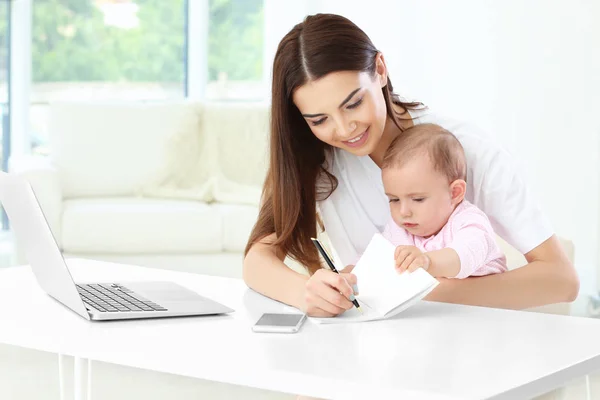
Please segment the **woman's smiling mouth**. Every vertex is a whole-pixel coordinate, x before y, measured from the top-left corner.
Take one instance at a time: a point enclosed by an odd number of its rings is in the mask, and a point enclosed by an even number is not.
[[[369,128],[367,130],[358,136],[354,137],[354,138],[347,141],[343,141],[344,144],[350,147],[356,148],[362,146],[367,141],[369,132]]]

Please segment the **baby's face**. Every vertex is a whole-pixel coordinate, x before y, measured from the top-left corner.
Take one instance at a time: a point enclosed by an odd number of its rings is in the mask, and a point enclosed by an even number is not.
[[[439,172],[435,171],[427,156],[417,156],[400,168],[390,167],[382,169],[382,178],[386,194],[390,201],[391,216],[397,225],[404,228],[413,235],[427,237],[438,233],[446,223],[455,208],[455,204],[452,200],[451,186],[446,176]]]

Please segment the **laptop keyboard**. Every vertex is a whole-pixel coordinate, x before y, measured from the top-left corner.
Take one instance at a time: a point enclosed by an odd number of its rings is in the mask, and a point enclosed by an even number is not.
[[[83,301],[86,305],[102,312],[129,312],[134,311],[138,312],[149,311],[167,311],[167,309],[139,295],[123,286],[116,284],[77,284],[77,289]]]

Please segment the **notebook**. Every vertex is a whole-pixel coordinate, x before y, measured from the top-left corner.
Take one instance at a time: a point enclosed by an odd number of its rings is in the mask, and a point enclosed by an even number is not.
[[[311,318],[315,323],[328,324],[362,322],[386,319],[403,311],[415,304],[433,290],[440,283],[426,271],[420,268],[413,272],[405,272],[401,274],[396,272],[394,258],[395,246],[380,234],[375,234],[352,272],[357,276],[359,291],[357,299],[361,306],[363,314],[354,307],[338,316],[330,318]]]

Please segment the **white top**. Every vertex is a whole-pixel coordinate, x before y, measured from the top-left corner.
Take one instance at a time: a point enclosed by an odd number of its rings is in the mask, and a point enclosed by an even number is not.
[[[454,134],[464,147],[467,163],[467,182],[466,199],[482,210],[489,218],[495,232],[522,253],[527,253],[554,234],[553,229],[526,185],[511,155],[478,127],[432,113],[428,108],[424,110],[410,111],[414,124],[429,123],[438,124]],[[381,177],[381,170],[369,156],[357,156],[336,147],[329,171],[338,178],[338,187],[329,198],[318,203],[318,208],[331,244],[344,266],[350,264],[364,251],[374,233],[382,233],[391,216]]]
[[[389,320],[357,324],[319,325],[308,320],[297,334],[261,334],[252,332],[251,327],[263,312],[290,312],[289,307],[259,295],[246,287],[243,280],[91,261],[72,260],[68,265],[76,282],[125,282],[131,280],[170,280],[235,309],[231,315],[106,322],[90,322],[53,300],[40,289],[29,267],[0,268],[0,343],[86,358],[104,362],[207,380],[320,398],[351,399],[435,399],[532,398],[591,372],[600,367],[600,320],[423,301]]]

